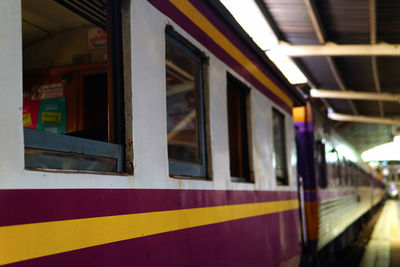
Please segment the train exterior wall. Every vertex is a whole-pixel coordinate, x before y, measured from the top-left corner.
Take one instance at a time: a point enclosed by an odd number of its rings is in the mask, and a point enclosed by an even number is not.
[[[351,160],[361,168],[365,168],[362,164],[362,160],[348,143],[333,129],[326,124],[321,116],[313,111],[310,105],[306,105],[308,106],[295,108],[294,113],[294,117],[296,128],[296,139],[299,151],[299,165],[298,169],[299,175],[304,178],[304,190],[305,208],[307,228],[308,246],[311,251],[319,251],[336,238],[367,212],[375,205],[382,201],[384,194],[382,183],[371,176],[365,184],[352,185],[349,183],[338,182],[338,179],[342,181],[345,177],[335,177],[332,166],[332,162],[328,162],[328,166],[326,176],[327,182],[325,188],[322,188],[317,177],[317,169],[319,166],[316,161],[315,148],[315,142],[318,140],[324,140],[325,147],[329,148],[326,154],[330,153],[333,148],[338,150],[338,157],[352,158]]]
[[[127,115],[127,142],[132,144],[134,174],[120,175],[32,171],[24,169],[24,146],[21,116],[22,102],[22,67],[21,0],[2,0],[0,4],[0,38],[2,42],[0,53],[0,138],[2,148],[0,152],[0,265],[23,266],[185,266],[297,266],[300,260],[301,247],[297,193],[295,144],[289,100],[277,90],[283,86],[246,48],[230,29],[201,2],[189,1],[132,1],[125,12],[124,23],[130,25],[130,41],[127,52],[131,58],[129,75],[131,83],[125,86],[132,113]],[[208,118],[209,163],[211,170],[211,179],[178,179],[169,176],[168,165],[166,125],[165,58],[165,25],[170,25],[181,35],[206,54],[209,60],[206,113]],[[250,148],[255,183],[231,182],[229,165],[226,87],[226,76],[228,72],[252,89],[250,97],[251,137]],[[289,186],[277,186],[272,158],[272,106],[285,114],[286,140]],[[205,29],[196,22],[198,18],[215,32],[224,35],[233,51],[242,51],[248,61],[240,62],[241,55],[233,59],[220,42],[221,35],[204,34]]]

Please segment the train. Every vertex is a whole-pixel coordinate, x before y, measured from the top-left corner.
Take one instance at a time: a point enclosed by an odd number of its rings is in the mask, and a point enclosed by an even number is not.
[[[380,206],[385,198],[385,185],[381,176],[363,163],[362,159],[353,147],[341,136],[333,125],[315,108],[308,102],[306,106],[294,108],[293,113],[296,132],[296,141],[298,152],[298,175],[303,186],[302,197],[304,208],[304,238],[305,244],[304,249],[306,256],[305,262],[316,264],[331,264],[336,254],[342,251],[354,241],[363,225]]]
[[[65,0],[1,0],[0,5],[0,32],[2,47],[0,51],[0,141],[0,265],[13,266],[298,266],[305,250],[317,255],[383,199],[383,184],[363,164],[351,146],[335,132],[274,66],[219,1],[161,0],[101,0],[87,1]]]

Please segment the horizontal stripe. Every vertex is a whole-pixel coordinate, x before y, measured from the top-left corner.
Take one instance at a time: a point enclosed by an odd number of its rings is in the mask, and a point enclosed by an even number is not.
[[[222,48],[227,52],[258,80],[274,94],[290,107],[294,106],[293,105],[293,101],[274,83],[247,57],[233,44],[200,12],[187,0],[171,0],[172,5],[173,4],[194,23],[203,31]]]
[[[298,210],[292,210],[281,213],[277,213],[209,225],[170,232],[101,245],[14,263],[7,266],[14,267],[68,267],[75,266],[118,267],[135,266],[158,267],[163,266],[186,267],[222,266],[237,267],[249,266],[253,267],[278,266],[298,266],[301,250],[300,241]],[[298,260],[291,265],[285,263],[296,258]]]
[[[300,106],[302,107],[294,107],[292,111],[293,117],[293,121],[296,122],[306,122],[306,107],[304,106]]]
[[[256,203],[189,209],[132,214],[61,221],[48,222],[0,227],[0,264],[6,264],[54,254],[125,240],[195,227],[257,216],[298,209],[298,200],[281,201]]]
[[[208,0],[204,1],[189,0],[192,5],[204,16],[235,46],[249,59],[274,83],[287,95],[291,95],[292,94],[290,90],[285,83],[271,68],[272,62],[266,62],[267,57],[264,52],[262,52],[260,48],[258,53],[254,47],[258,47],[255,43],[251,44],[249,43],[252,38],[247,38],[241,35],[238,29],[237,29],[229,22],[229,18],[225,18],[230,11],[225,12],[225,11],[221,9],[215,8],[214,4],[210,4]],[[241,33],[244,35],[248,35],[243,28]],[[225,13],[227,15],[222,15]],[[289,112],[292,113],[292,110]]]
[[[295,122],[294,124],[296,128],[296,132],[301,132],[299,133],[308,132],[313,132],[314,130],[314,123],[312,122]]]
[[[167,0],[148,0],[154,7],[171,19],[204,46],[220,60],[255,87],[260,92],[274,102],[289,114],[292,115],[292,108],[290,107],[274,94],[257,79],[226,51],[222,48],[186,16]],[[289,96],[289,89],[285,87],[281,80],[277,78],[273,72],[267,66],[264,61],[260,60],[250,48],[239,38],[237,34],[233,32],[231,27],[221,20],[219,16],[210,10],[203,2],[197,1],[191,3],[205,15],[205,14],[219,31],[224,33],[227,38],[240,50],[260,68],[275,84],[280,85],[280,89],[287,93]]]
[[[371,209],[371,204],[370,199],[366,199],[366,201],[362,201],[356,204],[356,206],[344,213],[336,215],[334,220],[329,221],[324,223],[320,222],[319,229],[319,237],[317,249],[320,250],[345,231],[351,225]],[[323,218],[320,218],[322,222]]]
[[[343,191],[339,190],[335,191],[309,191],[305,190],[304,195],[304,197],[305,201],[309,202],[322,201],[326,201],[331,200],[337,198],[350,196],[354,196],[358,195],[358,192],[354,190],[348,191]]]
[[[43,222],[118,215],[149,212],[171,210],[218,206],[284,200],[297,199],[297,191],[259,191],[237,190],[188,190],[166,189],[16,189],[0,190],[0,226]]]

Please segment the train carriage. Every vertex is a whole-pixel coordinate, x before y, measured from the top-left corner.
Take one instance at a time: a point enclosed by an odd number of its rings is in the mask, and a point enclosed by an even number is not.
[[[301,238],[297,184],[295,135],[291,109],[298,97],[294,89],[267,59],[219,2],[181,0],[99,1],[2,0],[0,4],[0,32],[2,47],[0,51],[0,116],[2,149],[0,155],[0,265],[19,266],[296,266],[300,263]]]
[[[339,248],[332,247],[331,251],[339,251],[346,247],[355,237],[359,230],[359,221],[384,199],[384,185],[371,170],[367,168],[352,146],[342,137],[336,131],[321,114],[309,104],[305,106],[294,108],[293,112],[296,130],[296,140],[298,148],[298,173],[304,182],[304,195],[307,238],[306,245],[308,252],[315,253],[334,245],[335,240],[340,244]]]

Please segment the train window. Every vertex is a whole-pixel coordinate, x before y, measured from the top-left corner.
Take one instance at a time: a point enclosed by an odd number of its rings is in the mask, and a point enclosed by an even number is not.
[[[230,75],[227,76],[227,93],[228,115],[229,141],[230,169],[230,174],[233,181],[251,181],[250,171],[249,156],[248,133],[248,126],[247,122],[248,120],[247,103],[250,90],[236,79]]]
[[[327,187],[327,167],[325,153],[325,144],[324,144],[319,140],[318,140],[315,145],[315,152],[316,150],[315,157],[316,155],[315,163],[315,167],[316,171],[317,179],[319,181],[319,185],[322,189]]]
[[[22,0],[23,68],[23,114],[25,157],[25,167],[29,169],[40,169],[109,172],[123,172],[124,117],[122,77],[122,61],[121,8],[120,1],[103,0],[94,2],[90,1],[40,0],[34,1]]]
[[[353,174],[353,164],[350,160],[348,163],[348,173],[350,181],[350,184],[354,186],[357,186],[354,175]]]
[[[204,111],[203,67],[204,59],[201,53],[192,45],[175,32],[170,27],[166,27],[166,65],[167,127],[169,170],[171,175],[183,176],[204,177],[208,176],[207,175],[205,132]]]
[[[341,162],[339,156],[339,155],[338,151],[334,148],[329,152],[335,154],[335,158],[336,158],[334,163],[333,164],[334,171],[333,169],[334,177],[335,181],[336,179],[336,186],[341,186],[342,184],[342,179]]]
[[[344,185],[344,181],[343,172],[342,162],[338,157],[337,166],[337,175],[339,180],[338,181],[339,186],[343,186]]]
[[[343,179],[342,181],[344,186],[347,186],[349,181],[347,173],[347,163],[346,158],[343,157],[343,161],[341,162],[342,168],[342,175]]]
[[[284,115],[276,109],[273,109],[273,133],[274,151],[274,155],[275,173],[278,185],[288,185],[287,165],[286,156],[285,136]]]

